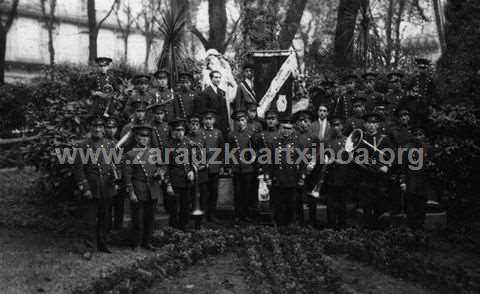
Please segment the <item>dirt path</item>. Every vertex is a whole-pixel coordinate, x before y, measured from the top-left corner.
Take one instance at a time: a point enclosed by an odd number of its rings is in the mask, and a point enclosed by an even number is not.
[[[152,287],[146,294],[155,294],[159,293],[180,294],[186,293],[205,294],[250,294],[249,288],[245,278],[244,270],[237,255],[233,253],[229,254],[212,258],[202,261],[176,276],[171,277]]]

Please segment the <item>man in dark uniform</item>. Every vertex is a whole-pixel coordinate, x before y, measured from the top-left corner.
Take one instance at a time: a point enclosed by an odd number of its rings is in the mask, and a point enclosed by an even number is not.
[[[400,181],[402,190],[405,194],[405,200],[408,226],[414,230],[423,229],[426,210],[426,199],[427,189],[425,172],[421,169],[411,169],[408,165],[408,151],[403,154],[405,158],[403,162]],[[413,127],[411,131],[413,135],[409,139],[405,146],[408,149],[414,148],[423,154],[422,158],[425,158],[425,150],[423,145],[421,139],[424,136],[423,131],[420,127]],[[418,156],[418,154],[412,151],[411,156]],[[414,158],[414,160],[418,160],[418,158]]]
[[[158,152],[151,147],[152,127],[148,124],[135,125],[132,130],[135,136],[136,146],[126,154],[124,168],[124,177],[127,193],[129,195],[132,221],[132,247],[135,251],[140,245],[144,248],[153,251],[157,249],[151,244],[151,240],[154,228],[154,212],[158,201],[163,195],[160,185],[160,168],[158,164],[159,156]]]
[[[335,86],[335,82],[330,80],[325,80],[320,83],[320,87],[314,86],[309,89],[310,95],[309,109],[313,114],[318,109],[319,104],[326,104],[329,109],[334,109],[337,102],[337,95]]]
[[[106,157],[109,152],[114,149],[114,143],[104,137],[104,122],[102,118],[97,116],[89,117],[90,137],[77,145],[77,149],[82,150],[85,154],[88,152],[97,152],[101,149],[98,160],[92,159],[87,162],[82,162],[81,156],[76,156],[73,168],[73,174],[79,190],[82,193],[84,213],[84,224],[87,231],[85,241],[86,245],[92,250],[96,234],[97,249],[102,252],[111,253],[107,245],[107,241],[108,211],[111,206],[111,199],[117,192],[115,188],[115,180],[113,172],[113,163]],[[90,259],[93,251],[86,251],[85,258]]]
[[[344,121],[343,117],[338,116],[334,116],[330,118],[333,129],[335,130],[327,142],[327,147],[334,152],[334,157],[328,157],[328,171],[325,182],[327,183],[329,192],[326,199],[327,209],[327,218],[329,226],[330,226],[336,229],[341,229],[345,227],[346,223],[347,209],[346,204],[348,187],[351,185],[351,167],[345,162],[348,162],[348,155],[345,150],[345,145],[346,137],[343,133],[343,127]]]
[[[348,136],[354,129],[363,129],[364,123],[363,117],[366,113],[366,104],[367,100],[366,97],[358,93],[356,97],[352,99],[352,103],[353,107],[352,116],[347,119],[342,123],[342,127],[344,134]],[[336,116],[337,118],[343,116]]]
[[[387,101],[389,107],[387,110],[388,113],[394,113],[397,111],[398,107],[404,96],[404,92],[402,88],[402,80],[404,76],[401,72],[393,72],[387,75],[388,81],[388,88],[387,92],[385,96],[385,100]]]
[[[121,169],[115,167],[114,171],[114,175],[117,180],[118,185],[117,192],[113,198],[112,197],[111,209],[109,209],[108,226],[109,229],[114,228],[112,229],[118,230],[122,229],[123,224],[124,210],[125,188],[122,181],[120,181],[121,177]],[[118,132],[118,124],[116,119],[112,117],[106,118],[105,127],[105,137],[109,140],[116,144],[118,140],[117,136]],[[113,224],[112,221],[112,213],[113,215]]]
[[[163,149],[168,140],[169,134],[169,127],[166,121],[165,103],[156,103],[149,106],[149,110],[153,113],[153,116],[151,124],[153,129],[152,136],[152,147]]]
[[[198,170],[197,179],[199,189],[200,197],[200,207],[206,216],[208,221],[211,221],[213,213],[211,210],[215,208],[215,206],[209,203],[209,199],[208,180],[209,171],[207,166],[206,147],[207,144],[205,136],[203,134],[203,129],[201,126],[201,115],[194,113],[188,117],[188,138],[192,140],[200,149],[199,149],[202,153],[202,160],[205,160]],[[194,193],[191,197],[195,197]]]
[[[404,106],[408,106],[412,120],[416,124],[422,124],[427,121],[430,107],[436,104],[436,90],[434,81],[429,73],[430,61],[423,58],[417,58],[415,61],[417,65],[418,73],[409,84],[407,90],[407,96],[405,99]]]
[[[120,139],[117,145],[122,148],[127,152],[136,145],[133,134],[132,129],[135,125],[140,125],[146,123],[146,117],[147,105],[145,101],[141,100],[133,100],[130,105],[134,111],[133,116],[130,122],[125,125],[122,129],[120,133]]]
[[[129,98],[127,102],[127,106],[126,111],[130,113],[135,110],[130,107],[133,102],[141,101],[145,103],[147,106],[155,102],[154,97],[150,92],[150,86],[151,76],[144,74],[138,74],[133,77],[132,82],[134,84],[135,88],[132,94]]]
[[[118,88],[117,81],[115,77],[110,69],[112,61],[112,59],[107,57],[98,57],[94,60],[98,68],[98,69],[95,73],[90,86],[91,91],[90,92],[94,99],[94,104],[92,108],[98,114],[103,114],[107,106],[111,102],[110,100],[115,93]]]
[[[243,220],[247,220],[249,215],[249,210],[256,208],[256,198],[254,194],[252,194],[252,185],[254,185],[255,177],[255,171],[254,166],[255,156],[253,146],[253,134],[248,130],[247,119],[247,114],[245,110],[238,110],[231,115],[234,122],[235,127],[233,131],[228,134],[227,141],[228,145],[226,151],[235,150],[234,155],[235,158],[228,158],[229,162],[227,164],[231,170],[233,175],[235,215],[237,219]],[[249,150],[248,152],[244,150]]]
[[[215,214],[218,197],[219,176],[223,171],[223,151],[225,147],[225,140],[221,131],[215,128],[215,116],[216,112],[215,109],[209,109],[202,114],[203,118],[203,128],[201,133],[204,138],[208,165],[208,201],[207,199],[208,207],[206,216],[208,221],[215,221]],[[223,150],[221,151],[216,159],[212,157],[216,154],[215,149]],[[213,162],[214,159],[217,162]]]
[[[351,115],[351,99],[356,96],[357,88],[358,76],[354,74],[347,74],[342,78],[343,84],[341,92],[338,96],[334,107],[331,112],[335,115],[341,115],[347,118]]]
[[[298,148],[305,152],[308,163],[302,162],[305,166],[306,174],[305,185],[299,186],[296,202],[296,210],[297,222],[304,227],[305,221],[303,204],[306,199],[309,207],[309,220],[311,225],[316,225],[316,199],[310,195],[307,194],[308,189],[313,189],[315,182],[315,178],[312,173],[316,163],[316,160],[314,150],[317,150],[319,142],[318,137],[313,134],[310,130],[310,126],[312,121],[313,115],[308,111],[300,111],[295,114],[296,120],[296,134],[298,142]]]
[[[366,109],[367,107],[370,112],[372,109],[371,105],[374,105],[375,101],[381,99],[382,99],[382,94],[377,91],[376,89],[376,85],[377,73],[373,72],[368,72],[362,75],[362,76],[364,83],[364,89],[361,91],[363,95],[367,100],[365,103],[366,105]],[[353,100],[352,102],[352,108],[353,106]]]
[[[306,171],[301,169],[301,165],[295,163],[299,155],[295,150],[298,146],[298,141],[294,133],[294,127],[290,120],[282,120],[280,130],[280,135],[273,143],[270,147],[273,161],[267,165],[266,175],[269,180],[267,182],[271,188],[270,190],[272,195],[274,207],[274,218],[278,226],[286,226],[295,222],[295,204],[297,197],[298,187],[304,185],[306,177]]]
[[[192,90],[193,79],[193,75],[187,72],[183,72],[179,74],[179,90],[176,94],[176,102],[175,100],[178,115],[182,118],[186,118],[194,112],[194,100],[196,97],[196,93]]]
[[[364,226],[369,229],[375,229],[379,227],[378,218],[382,215],[387,199],[388,178],[387,175],[390,170],[389,166],[385,163],[388,159],[382,156],[379,150],[392,147],[389,137],[379,131],[379,124],[384,118],[379,114],[374,112],[365,115],[365,131],[363,139],[376,148],[374,149],[362,142],[357,150],[357,156],[361,150],[363,154],[368,153],[369,162],[361,162],[364,155],[360,154],[355,160],[360,161],[359,166],[363,167],[358,174],[360,176],[359,181],[360,206],[363,210]],[[385,161],[381,160],[383,157]]]
[[[399,108],[397,112],[396,113],[398,121],[393,127],[392,130],[393,138],[392,138],[395,144],[399,147],[404,147],[404,146],[408,141],[410,136],[411,137],[412,136],[410,130],[411,125],[410,124],[410,117],[409,110],[406,108]]]
[[[248,129],[253,133],[257,133],[263,130],[263,121],[258,117],[257,110],[257,106],[258,106],[257,102],[249,102],[247,104],[248,124]]]
[[[175,95],[172,88],[169,89],[169,83],[168,79],[169,73],[166,69],[161,69],[154,73],[156,83],[156,87],[151,89],[151,93],[154,97],[155,103],[161,103],[165,104],[165,109],[166,121],[169,122],[174,119],[180,116],[180,113],[178,113],[178,109],[175,102]]]
[[[194,161],[192,156],[202,156],[197,144],[185,136],[186,127],[184,119],[176,119],[169,122],[171,129],[171,139],[168,143],[167,148],[169,149],[168,158],[168,164],[165,183],[166,182],[168,196],[175,205],[172,205],[171,214],[171,225],[177,227],[182,230],[186,230],[189,221],[192,208],[195,174],[193,165],[197,163],[201,163],[200,157]]]
[[[254,66],[251,64],[245,64],[243,67],[243,79],[238,87],[237,95],[232,104],[232,108],[234,111],[238,110],[247,109],[249,103],[257,103],[257,98],[254,89],[253,81],[254,77]]]
[[[278,118],[278,113],[274,110],[270,110],[265,113],[266,123],[266,128],[260,132],[255,134],[253,139],[255,151],[259,152],[263,148],[269,148],[273,143],[273,141],[277,139],[279,135],[279,131],[278,127],[279,123]],[[257,164],[257,173],[262,175],[263,171],[263,167],[261,164]]]

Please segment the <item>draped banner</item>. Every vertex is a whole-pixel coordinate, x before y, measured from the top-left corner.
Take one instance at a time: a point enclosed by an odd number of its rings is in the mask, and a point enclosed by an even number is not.
[[[296,70],[297,64],[294,52],[290,50],[267,50],[265,51],[255,51],[251,53],[254,60],[255,68],[255,74],[254,87],[257,94],[257,98],[262,97],[259,102],[259,105],[257,110],[259,117],[264,117],[266,111],[270,109],[278,110],[280,118],[287,118],[292,112],[292,73]]]

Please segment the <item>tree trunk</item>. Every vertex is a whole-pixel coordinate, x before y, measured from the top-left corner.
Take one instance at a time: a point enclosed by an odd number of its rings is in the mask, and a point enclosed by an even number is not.
[[[391,64],[392,58],[393,43],[392,34],[392,29],[394,5],[394,0],[389,0],[389,2],[385,23],[386,42],[385,55],[385,64],[388,69],[389,69]]]
[[[209,0],[208,10],[209,16],[209,26],[210,24],[209,33],[208,48],[204,49],[208,49],[212,48],[217,49],[220,53],[224,53],[224,45],[226,34],[227,19],[226,10],[226,1],[222,0]]]
[[[149,61],[149,57],[151,49],[152,44],[153,42],[153,38],[146,37],[146,52],[144,64],[144,69],[147,73],[148,69]]]
[[[286,16],[285,20],[282,26],[279,37],[279,43],[280,49],[288,49],[291,45],[299,26],[307,0],[291,0]]]
[[[87,14],[88,18],[89,40],[89,59],[88,59],[90,64],[93,64],[97,55],[97,34],[98,36],[96,17],[95,4],[95,0],[87,0]]]
[[[127,63],[128,57],[128,44],[129,34],[126,34],[123,39],[124,47],[124,62]]]
[[[446,47],[444,24],[442,20],[442,16],[440,16],[444,13],[441,9],[440,5],[439,0],[433,0],[433,4],[435,16],[437,31],[442,54],[445,51]]]
[[[5,64],[6,46],[7,36],[7,32],[3,31],[0,31],[0,85],[2,85],[4,84]]]
[[[340,0],[338,11],[337,24],[336,29],[334,51],[334,64],[339,67],[351,67],[353,64],[353,40],[356,22],[356,18],[360,7],[360,0]]]
[[[401,50],[400,29],[403,13],[405,9],[406,1],[407,0],[399,0],[399,4],[395,26],[395,56],[393,66],[395,68],[398,66],[400,57]]]
[[[173,13],[176,14],[177,14],[180,9],[186,10],[185,9],[189,10],[189,0],[170,0],[170,5]]]

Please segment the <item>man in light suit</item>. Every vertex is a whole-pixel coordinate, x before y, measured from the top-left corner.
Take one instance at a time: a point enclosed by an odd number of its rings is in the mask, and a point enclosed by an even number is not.
[[[323,103],[318,106],[317,111],[317,115],[318,119],[314,121],[311,125],[311,131],[313,135],[317,136],[320,141],[321,142],[329,138],[331,134],[333,131],[330,124],[327,119],[328,115],[328,105],[324,103]]]
[[[203,113],[210,109],[214,109],[216,112],[216,123],[214,127],[220,130],[225,138],[230,130],[228,114],[227,102],[225,96],[225,91],[219,88],[220,82],[222,78],[221,73],[217,71],[210,71],[210,77],[213,85],[207,87],[194,102],[195,104],[194,108],[197,113]]]

